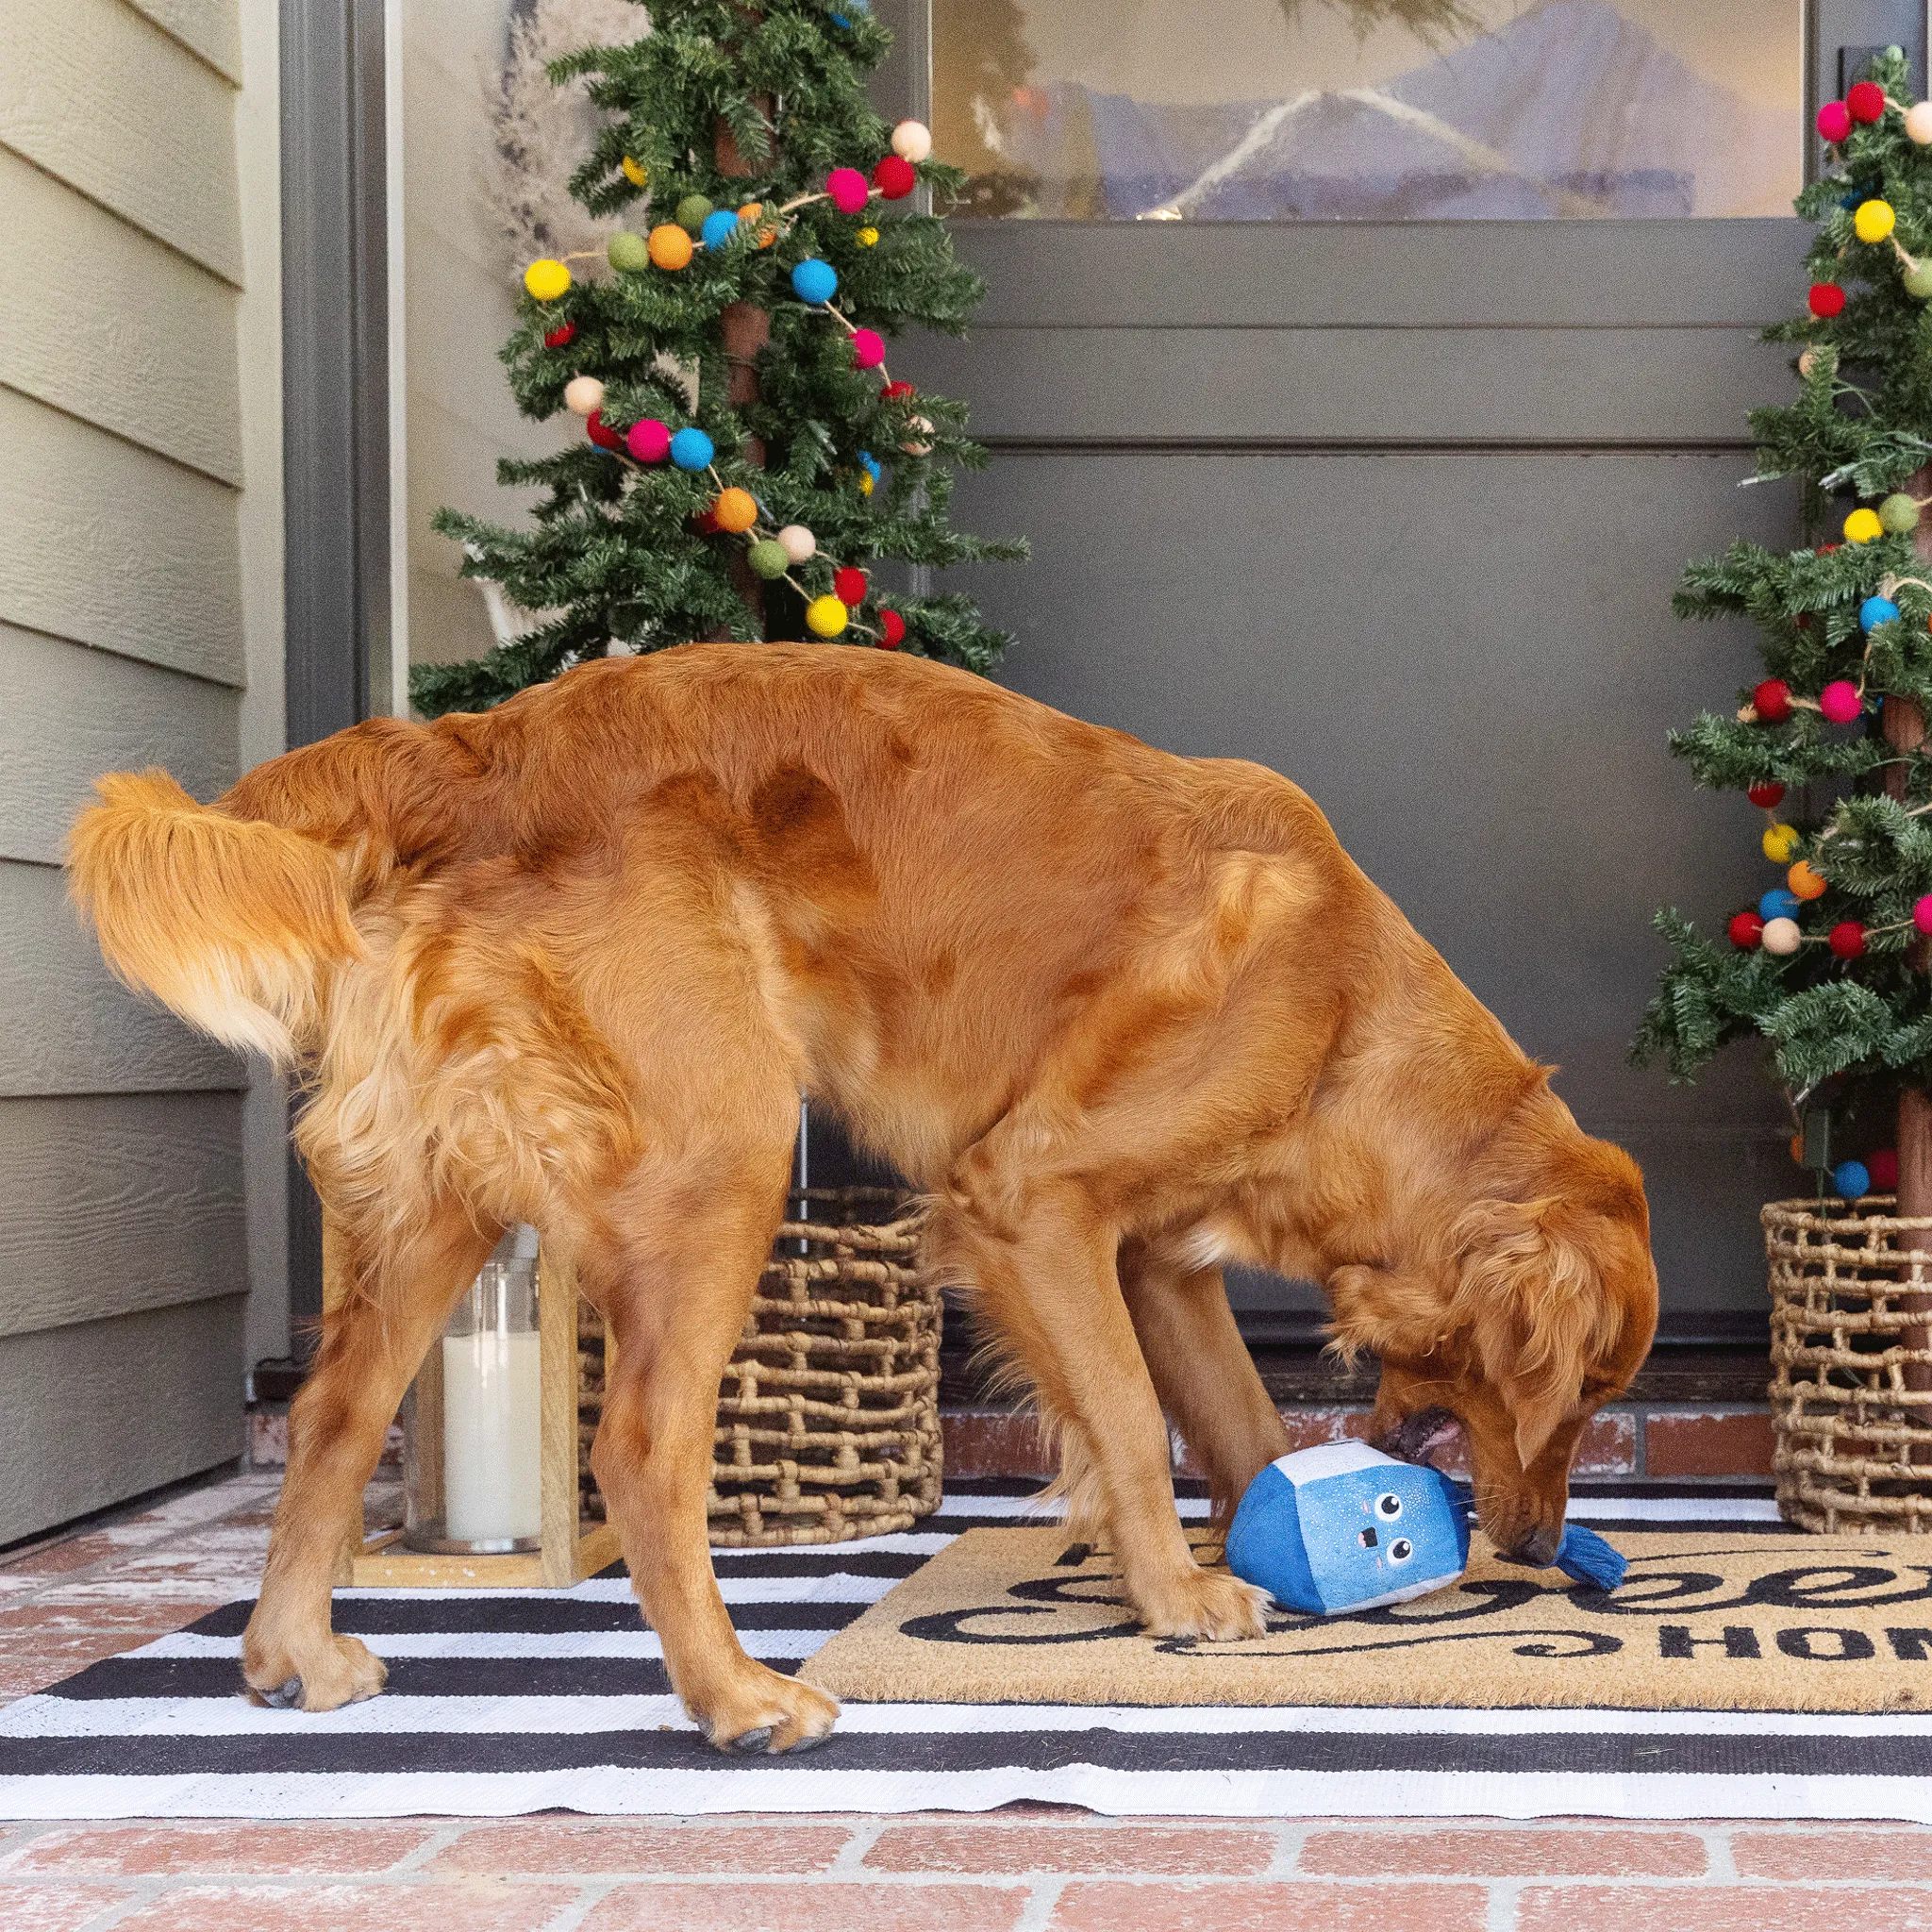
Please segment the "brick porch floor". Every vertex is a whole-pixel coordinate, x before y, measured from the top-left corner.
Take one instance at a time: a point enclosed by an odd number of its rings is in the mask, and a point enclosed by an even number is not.
[[[462,1932],[1932,1932],[1932,1830],[1900,1825],[1638,1824],[1593,1822],[1123,1821],[1034,1806],[980,1817],[600,1819],[557,1814],[509,1821],[407,1820],[364,1824],[0,1824],[0,1927],[8,1932],[420,1932],[428,1925]],[[0,1702],[21,1695],[254,1590],[276,1477],[252,1474],[212,1484],[0,1559]]]

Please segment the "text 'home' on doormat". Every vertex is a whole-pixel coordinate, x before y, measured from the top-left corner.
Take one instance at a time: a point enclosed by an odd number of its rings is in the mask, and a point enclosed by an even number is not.
[[[960,1537],[827,1642],[801,1674],[844,1699],[870,1701],[1132,1705],[1549,1707],[1861,1712],[1932,1708],[1932,1538],[1834,1538],[1712,1532],[1619,1535],[1630,1574],[1613,1593],[1572,1583],[1559,1573],[1507,1564],[1478,1538],[1459,1584],[1410,1602],[1330,1620],[1273,1612],[1264,1638],[1235,1643],[1146,1637],[1124,1606],[1118,1564],[1110,1553],[1070,1544],[1064,1527],[986,1527]]]

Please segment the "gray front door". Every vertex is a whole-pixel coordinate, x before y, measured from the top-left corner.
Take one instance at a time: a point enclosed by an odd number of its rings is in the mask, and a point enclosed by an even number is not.
[[[1626,1065],[1626,1047],[1662,957],[1649,920],[1666,903],[1714,924],[1776,881],[1757,849],[1761,820],[1741,799],[1696,793],[1664,734],[1706,707],[1727,707],[1757,661],[1747,628],[1678,625],[1669,600],[1685,560],[1741,535],[1782,546],[1798,540],[1795,497],[1783,488],[1738,488],[1751,470],[1745,411],[1790,392],[1785,358],[1756,335],[1803,304],[1806,229],[1791,219],[1600,219],[1374,221],[961,221],[957,241],[991,291],[968,341],[919,343],[907,370],[922,386],[966,398],[993,461],[956,499],[964,527],[1030,537],[1033,561],[961,574],[961,582],[1019,641],[1000,675],[1029,694],[1181,753],[1254,758],[1294,778],[1322,805],[1350,850],[1531,1054],[1562,1066],[1557,1087],[1587,1127],[1629,1146],[1647,1172],[1669,1328],[1726,1333],[1762,1317],[1758,1205],[1803,1185],[1785,1150],[1790,1124],[1744,1047],[1690,1089]],[[922,21],[900,8],[899,111],[925,106]],[[1249,1285],[1251,1307],[1307,1307],[1307,1290]]]

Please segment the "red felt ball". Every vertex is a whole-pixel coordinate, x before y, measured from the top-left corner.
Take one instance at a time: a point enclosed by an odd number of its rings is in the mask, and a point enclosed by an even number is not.
[[[1819,135],[1827,142],[1836,143],[1845,140],[1852,125],[1850,111],[1843,101],[1831,101],[1821,107],[1817,114],[1816,125]]]
[[[1852,121],[1868,125],[1877,122],[1884,115],[1886,97],[1882,87],[1871,80],[1863,80],[1853,85],[1847,92],[1844,104]]]
[[[1768,809],[1774,808],[1783,799],[1786,788],[1781,782],[1767,780],[1753,785],[1747,789],[1747,797],[1754,806]]]
[[[586,418],[586,429],[591,441],[598,446],[609,450],[620,450],[625,447],[624,436],[608,425],[603,421],[601,409],[592,409]]]
[[[1862,924],[1855,921],[1844,921],[1834,925],[1828,937],[1828,944],[1833,954],[1843,960],[1860,957],[1866,949],[1866,932]]]
[[[575,338],[577,331],[574,322],[566,322],[545,333],[543,340],[546,347],[557,348],[567,345]]]
[[[892,380],[884,385],[881,391],[881,399],[889,402],[911,399],[916,393],[915,386],[911,382],[903,380]]]
[[[694,528],[701,534],[708,535],[717,533],[720,527],[713,509],[708,507],[701,511],[694,513],[691,519]]]
[[[1761,940],[1765,923],[1757,913],[1747,909],[1735,915],[1729,922],[1728,934],[1731,943],[1740,950],[1752,950],[1757,947]]]
[[[897,611],[890,608],[884,608],[879,613],[881,628],[881,648],[896,649],[906,637],[906,626],[903,619]]]
[[[835,571],[833,578],[833,595],[849,608],[856,608],[864,602],[868,586],[867,575],[858,567],[845,566]]]
[[[1882,1192],[1895,1191],[1898,1178],[1898,1158],[1895,1149],[1886,1148],[1875,1151],[1867,1158],[1866,1164],[1874,1191]]]
[[[873,183],[884,199],[896,200],[908,196],[916,186],[916,175],[911,163],[896,154],[889,154],[880,160],[874,171]]]
[[[1760,722],[1778,723],[1788,720],[1792,714],[1791,693],[1785,680],[1773,678],[1762,681],[1753,691],[1752,703]]]
[[[1812,314],[1821,319],[1832,319],[1843,311],[1846,299],[1845,292],[1841,285],[1826,282],[1817,282],[1810,286],[1807,296],[1807,306]]]

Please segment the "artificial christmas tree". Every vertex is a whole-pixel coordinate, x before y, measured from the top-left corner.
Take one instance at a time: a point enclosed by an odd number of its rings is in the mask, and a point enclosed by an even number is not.
[[[1774,871],[1761,900],[1731,918],[1726,942],[1707,940],[1674,908],[1657,916],[1672,955],[1639,1034],[1637,1056],[1661,1055],[1674,1075],[1689,1077],[1728,1040],[1760,1035],[1793,1108],[1794,1155],[1851,1197],[1895,1180],[1901,1216],[1932,1216],[1932,762],[1924,724],[1932,700],[1932,563],[1926,562],[1932,472],[1932,104],[1903,102],[1907,60],[1895,48],[1817,119],[1830,166],[1797,197],[1797,212],[1816,224],[1805,315],[1767,330],[1767,340],[1797,344],[1798,400],[1751,413],[1760,478],[1797,477],[1816,545],[1783,555],[1746,542],[1690,568],[1674,606],[1682,617],[1749,616],[1758,627],[1766,675],[1733,715],[1707,714],[1671,741],[1703,786],[1741,791],[1769,819],[1760,845]],[[1889,1141],[1863,1162],[1828,1154],[1830,1117],[1861,1114],[1864,1141]],[[1895,1126],[1869,1124],[1895,1097]]]
[[[915,121],[890,130],[867,103],[863,80],[891,44],[860,0],[770,0],[752,9],[718,0],[656,0],[646,35],[627,46],[587,49],[551,67],[555,80],[588,75],[591,101],[610,117],[571,186],[585,209],[612,223],[600,253],[527,265],[520,325],[502,353],[520,408],[540,419],[568,408],[584,419],[585,441],[557,456],[499,464],[500,481],[546,490],[530,527],[514,530],[445,509],[435,527],[465,545],[465,575],[493,581],[539,621],[473,663],[416,667],[410,695],[424,714],[487,707],[586,658],[710,639],[815,638],[908,650],[985,671],[1007,642],[961,594],[885,593],[872,568],[881,561],[920,568],[1024,555],[1024,545],[959,535],[947,523],[954,472],[982,462],[958,403],[919,393],[886,369],[887,338],[910,325],[959,333],[981,293],[979,279],[955,260],[944,224],[911,208],[917,187],[954,192],[959,175],[932,158],[930,135]]]

